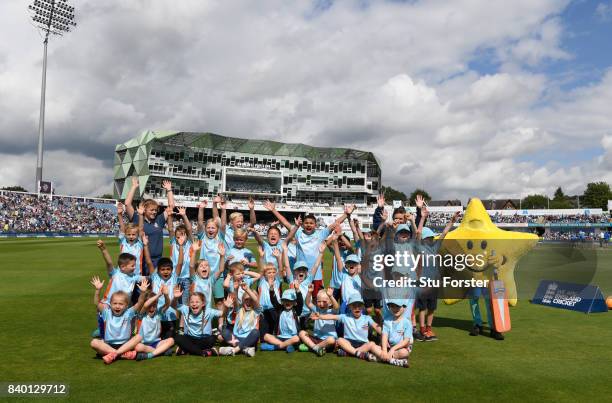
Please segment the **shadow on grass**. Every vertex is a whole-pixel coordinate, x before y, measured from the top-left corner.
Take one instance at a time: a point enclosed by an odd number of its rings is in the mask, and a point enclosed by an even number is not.
[[[454,328],[460,330],[464,330],[469,332],[473,328],[473,324],[472,320],[460,319],[453,318],[447,317],[436,316],[434,320],[434,327],[445,327]]]

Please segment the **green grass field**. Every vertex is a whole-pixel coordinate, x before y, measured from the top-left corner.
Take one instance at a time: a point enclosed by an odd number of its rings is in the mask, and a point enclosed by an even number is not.
[[[252,359],[242,356],[204,359],[196,357],[164,357],[143,362],[120,361],[106,367],[89,347],[90,334],[96,325],[95,307],[92,303],[93,290],[88,281],[93,274],[107,277],[94,238],[86,239],[0,239],[1,273],[0,291],[1,325],[0,382],[64,382],[70,385],[70,399],[80,401],[202,401],[206,400],[287,401],[319,400],[332,401],[392,401],[409,399],[421,401],[459,400],[542,401],[594,401],[609,400],[612,356],[612,316],[608,313],[586,314],[534,305],[523,298],[511,312],[513,329],[502,343],[486,337],[468,337],[471,320],[466,301],[449,307],[441,304],[434,325],[440,341],[416,344],[409,369],[400,368],[330,355],[321,358],[309,353],[260,352]],[[598,268],[594,282],[601,286],[606,295],[612,294],[612,249],[596,251]],[[523,272],[535,271],[552,248],[540,246],[525,258],[532,266],[520,268]],[[110,253],[116,257],[117,243],[109,238]]]

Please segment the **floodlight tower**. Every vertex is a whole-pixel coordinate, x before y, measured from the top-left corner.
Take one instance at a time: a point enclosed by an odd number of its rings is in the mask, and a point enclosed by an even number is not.
[[[47,47],[50,34],[61,35],[64,33],[69,32],[71,28],[76,26],[74,19],[74,7],[69,5],[66,0],[35,0],[29,7],[32,14],[32,19],[37,28],[41,29],[44,35],[44,45],[40,108],[38,148],[36,175],[36,187],[37,189],[42,178],[44,128],[45,116],[46,71],[47,63]]]

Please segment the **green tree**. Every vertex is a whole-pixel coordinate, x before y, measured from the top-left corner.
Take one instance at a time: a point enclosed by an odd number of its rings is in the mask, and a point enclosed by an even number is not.
[[[540,195],[534,194],[536,195],[529,195],[522,200],[521,207],[524,209],[544,209],[548,208],[549,198],[544,195]]]
[[[428,202],[431,200],[431,196],[425,190],[416,188],[410,195],[409,202],[410,200],[410,205],[414,206],[415,205],[416,195],[418,194],[422,195],[424,199]]]
[[[555,192],[553,198],[550,202],[550,208],[555,209],[566,209],[573,208],[573,203],[569,199],[564,193],[561,187],[558,187]]]
[[[612,192],[608,183],[602,181],[600,182],[588,183],[583,195],[581,201],[582,206],[590,208],[598,208],[607,209],[607,201],[612,199]]]
[[[106,193],[108,194],[104,194],[97,197],[99,198],[110,199],[113,199],[113,196],[114,195]]]
[[[400,191],[390,187],[386,186],[387,187],[383,187],[383,194],[387,202],[390,203],[394,200],[399,200],[404,201],[408,200],[406,194]]]

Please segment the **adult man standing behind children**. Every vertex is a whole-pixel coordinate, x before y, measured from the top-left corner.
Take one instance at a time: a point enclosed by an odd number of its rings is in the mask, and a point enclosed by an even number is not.
[[[167,211],[158,214],[159,205],[154,199],[144,200],[144,234],[148,237],[149,247],[149,251],[153,264],[157,265],[158,260],[162,257],[163,251],[163,229],[166,223],[167,217]],[[138,214],[134,209],[132,205],[136,190],[139,186],[138,178],[134,176],[132,179],[132,185],[125,201],[126,211],[131,222],[138,222]],[[171,181],[164,180],[162,185],[166,192],[170,211],[174,210],[174,200]],[[153,269],[143,264],[143,270],[142,275],[148,275]]]

